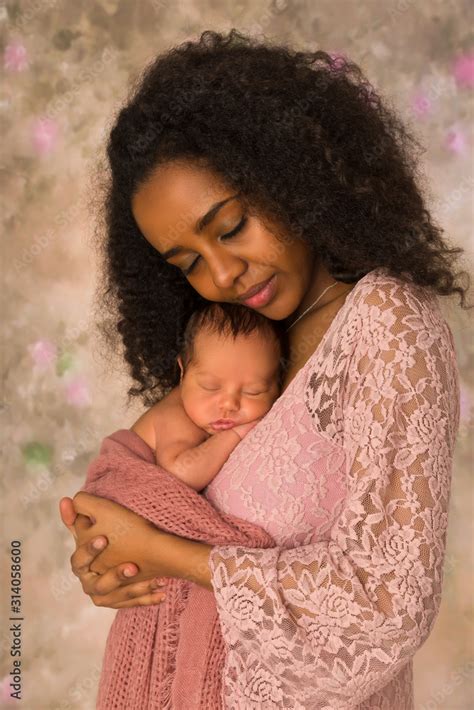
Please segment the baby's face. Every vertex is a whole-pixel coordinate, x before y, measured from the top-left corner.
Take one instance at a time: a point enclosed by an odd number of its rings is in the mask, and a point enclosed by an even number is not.
[[[274,343],[255,331],[249,335],[239,336],[235,339],[201,331],[195,337],[193,362],[188,365],[181,383],[181,397],[186,413],[199,426],[210,434],[258,419],[268,411],[279,394],[278,378],[279,354]],[[229,420],[218,424],[218,420]]]

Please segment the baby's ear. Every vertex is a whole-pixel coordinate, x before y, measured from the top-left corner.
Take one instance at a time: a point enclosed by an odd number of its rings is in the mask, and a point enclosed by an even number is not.
[[[183,377],[183,368],[182,359],[180,355],[177,358],[177,362],[181,372],[180,375],[180,383]]]

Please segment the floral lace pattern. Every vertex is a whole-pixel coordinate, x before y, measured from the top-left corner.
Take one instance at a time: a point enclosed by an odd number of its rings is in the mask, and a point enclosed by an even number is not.
[[[319,345],[264,418],[234,450],[204,494],[221,512],[231,513],[262,526],[276,541],[276,549],[250,549],[234,545],[214,546],[210,558],[212,582],[227,652],[223,683],[223,705],[233,710],[254,708],[392,710],[413,709],[412,657],[431,632],[440,606],[453,455],[460,414],[459,378],[452,335],[434,295],[379,268],[364,276],[350,292]]]

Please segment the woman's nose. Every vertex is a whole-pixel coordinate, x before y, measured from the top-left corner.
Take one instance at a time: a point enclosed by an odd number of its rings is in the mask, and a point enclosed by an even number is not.
[[[240,258],[222,248],[208,258],[208,263],[211,276],[216,287],[220,289],[231,289],[236,281],[245,271],[247,267],[244,261]]]

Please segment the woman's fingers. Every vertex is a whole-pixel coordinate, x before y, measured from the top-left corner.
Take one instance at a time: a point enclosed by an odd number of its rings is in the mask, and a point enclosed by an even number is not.
[[[159,604],[163,601],[166,595],[166,589],[165,585],[158,586],[155,579],[150,579],[135,583],[131,583],[107,594],[91,594],[91,599],[96,606],[105,607],[109,607],[118,609],[139,606],[146,606]],[[99,579],[96,586],[99,586]]]
[[[80,513],[86,516],[93,518],[92,512],[97,506],[98,501],[101,507],[107,507],[107,505],[113,503],[107,499],[90,494],[83,491],[80,491],[74,495],[72,502],[73,509],[75,513]]]
[[[63,523],[70,531],[77,540],[76,532],[74,528],[74,524],[76,517],[76,512],[75,512],[72,499],[68,497],[63,497],[59,503],[59,509],[61,518]]]
[[[93,581],[94,591],[91,596],[95,604],[99,606],[109,606],[121,603],[130,603],[130,606],[135,606],[134,601],[138,606],[140,598],[143,602],[144,597],[151,599],[152,595],[155,602],[158,597],[158,593],[163,594],[165,590],[165,585],[158,586],[154,578],[145,580],[138,582],[128,582],[125,586],[123,582],[117,588],[117,582],[110,581],[110,584],[104,580],[105,575],[101,575],[100,577]]]
[[[78,533],[87,530],[95,521],[88,516],[75,512],[73,500],[69,497],[63,497],[59,503],[59,509],[61,518],[64,525],[66,525],[76,540],[78,540]]]
[[[76,532],[81,532],[89,529],[93,524],[92,520],[89,517],[79,513],[76,517],[74,525]]]
[[[138,606],[145,606],[161,604],[167,596],[162,591],[157,591],[155,592],[151,592],[144,595],[143,596],[126,601],[116,603],[113,608],[117,608],[117,609],[133,607]]]
[[[107,543],[107,539],[103,536],[99,536],[92,540],[79,546],[71,556],[70,561],[73,574],[79,577],[86,573],[90,573],[90,564],[105,547]]]
[[[123,563],[106,571],[97,577],[93,581],[94,588],[92,594],[107,595],[113,592],[127,589],[126,594],[133,594],[136,588],[140,594],[143,594],[143,590],[149,588],[145,585],[150,585],[150,580],[146,580],[139,582],[133,583],[133,577],[138,571],[138,567],[133,563]],[[129,575],[124,573],[128,571],[132,573]]]

